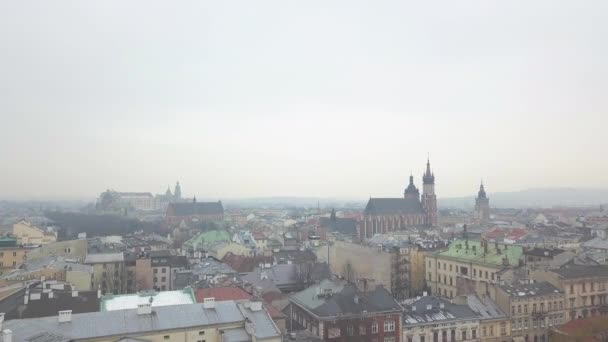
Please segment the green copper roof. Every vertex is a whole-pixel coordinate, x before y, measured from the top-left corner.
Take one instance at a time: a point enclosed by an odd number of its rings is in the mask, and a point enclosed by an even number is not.
[[[467,242],[463,239],[453,241],[449,246],[448,250],[436,252],[435,256],[484,265],[495,267],[504,265],[503,261],[506,256],[509,265],[515,267],[519,265],[519,261],[523,259],[523,246],[504,244],[498,244],[487,242],[487,252],[485,252],[480,240],[468,239],[468,249],[466,248]]]
[[[231,236],[227,231],[223,230],[214,230],[199,234],[185,242],[183,246],[191,248],[208,244],[213,244],[219,242],[225,241],[227,242],[231,241]]]

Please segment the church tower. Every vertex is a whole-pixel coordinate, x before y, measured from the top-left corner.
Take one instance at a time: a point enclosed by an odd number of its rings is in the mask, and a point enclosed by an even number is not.
[[[177,180],[174,192],[174,198],[177,200],[181,200],[181,195],[182,197],[181,191],[181,187],[178,180]]]
[[[407,188],[405,189],[404,194],[404,198],[407,199],[414,199],[418,202],[420,200],[420,196],[419,191],[416,187],[413,182],[413,175],[410,175],[409,180],[409,184]]]
[[[484,186],[482,181],[479,188],[478,195],[475,201],[475,213],[476,219],[482,222],[488,222],[490,219],[490,212],[489,199],[486,194]]]
[[[427,161],[426,170],[423,175],[423,190],[421,198],[421,203],[424,211],[425,219],[425,226],[437,226],[437,203],[435,191],[435,179],[434,174],[431,170],[430,164],[430,160],[428,158]]]

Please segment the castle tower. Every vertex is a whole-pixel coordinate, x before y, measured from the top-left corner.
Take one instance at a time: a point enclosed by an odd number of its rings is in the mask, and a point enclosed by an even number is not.
[[[475,213],[476,219],[482,222],[488,222],[490,219],[490,212],[489,199],[486,194],[484,186],[482,181],[480,185],[480,189],[479,190],[478,195],[475,201]]]
[[[182,195],[181,191],[181,187],[179,183],[177,180],[174,192],[174,197],[176,200],[180,200]]]
[[[434,174],[431,170],[430,164],[430,160],[428,158],[427,161],[426,170],[423,175],[423,190],[421,198],[421,203],[424,211],[425,219],[425,226],[437,226],[437,203],[435,191],[435,179]]]

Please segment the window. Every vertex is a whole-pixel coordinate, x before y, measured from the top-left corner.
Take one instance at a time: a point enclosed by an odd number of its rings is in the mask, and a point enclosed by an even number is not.
[[[482,337],[486,337],[487,335],[487,328],[484,326],[482,329]]]
[[[200,336],[205,334],[205,331],[199,331],[198,335],[199,333],[199,337]]]
[[[429,263],[429,268],[433,267],[432,266],[431,260],[429,260],[428,265]]]
[[[590,291],[594,291],[594,283],[592,283],[594,282],[590,283]]]
[[[485,279],[486,279],[490,278],[488,277],[488,273],[489,272],[485,271]]]
[[[353,325],[348,325],[347,328],[347,335],[349,336],[353,336],[354,332],[354,328]]]
[[[524,313],[527,314],[528,312],[528,304],[524,304]]]
[[[466,330],[462,330],[461,333],[462,340],[466,340],[467,339],[467,335]]]
[[[372,334],[374,334],[378,333],[378,324],[375,320],[372,324],[371,330]]]
[[[582,292],[586,292],[586,285],[583,281],[582,286]]]
[[[493,327],[495,326],[491,325],[489,330],[490,332],[490,336],[494,336],[494,331]]]
[[[163,276],[161,279],[162,282],[166,282],[166,277]]]
[[[476,277],[477,271],[476,269],[473,269],[473,277]]]
[[[156,278],[155,276],[153,279],[153,283],[154,281],[156,283],[158,280],[157,276]]]
[[[453,286],[453,279],[450,275],[449,282],[450,286]]]
[[[538,319],[534,318],[532,320],[532,326],[533,328],[537,328],[537,320]]]
[[[384,332],[391,332],[395,331],[395,321],[393,320],[386,320],[384,323]]]
[[[439,342],[439,336],[437,331],[434,331],[433,334],[433,342]]]
[[[515,305],[513,305],[512,308],[512,309],[511,311],[513,316],[515,313]]]
[[[16,261],[13,261],[12,263],[13,267],[16,267]]]
[[[452,269],[452,264],[450,264],[449,266],[449,270],[451,273]]]
[[[456,330],[454,329],[452,329],[450,333],[450,341],[453,342],[456,340]]]
[[[341,333],[340,328],[334,327],[328,329],[328,338],[336,338],[341,336]]]
[[[477,338],[476,335],[476,329],[472,329],[471,331],[472,339],[476,339]],[[487,276],[487,271],[486,274]]]
[[[360,325],[359,328],[359,335],[366,335],[366,326],[364,325]]]
[[[574,287],[572,283],[570,286],[570,294],[574,294]]]
[[[17,255],[17,253],[15,252],[13,252],[13,256],[16,257]]]
[[[425,342],[425,335],[420,335],[419,338],[419,342]]]
[[[428,276],[429,281],[432,281],[432,273],[430,272],[429,271]]]
[[[162,273],[166,273],[166,268],[162,268]]]
[[[158,273],[158,269],[156,268],[154,268],[153,273],[156,274]]]
[[[532,306],[532,312],[535,313],[537,308],[537,307],[536,303],[533,303]]]
[[[413,342],[413,337],[409,336],[407,338],[407,342]]]
[[[505,324],[504,322],[500,324],[500,333],[502,336],[506,335],[506,322]]]
[[[559,301],[559,308],[560,310],[563,309],[563,302],[561,301]]]
[[[165,335],[164,338],[164,340],[169,340],[170,338],[170,336],[169,335]]]
[[[2,252],[0,252],[0,257],[4,257],[4,253]]]
[[[385,337],[384,340],[384,342],[395,342],[395,337]]]
[[[522,310],[521,311],[522,308],[520,303],[517,307],[517,313],[520,314],[521,314]]]

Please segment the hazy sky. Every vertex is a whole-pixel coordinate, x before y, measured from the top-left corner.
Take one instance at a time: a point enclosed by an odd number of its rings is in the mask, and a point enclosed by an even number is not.
[[[490,192],[554,186],[608,187],[608,1],[537,0],[355,1],[224,0],[210,1],[42,1],[0,1],[0,198],[93,198],[105,189],[162,192],[179,179],[187,196],[222,198],[283,195],[353,197],[400,196],[412,170],[419,186],[428,151],[436,174],[437,192],[440,197],[474,194],[482,177]]]

